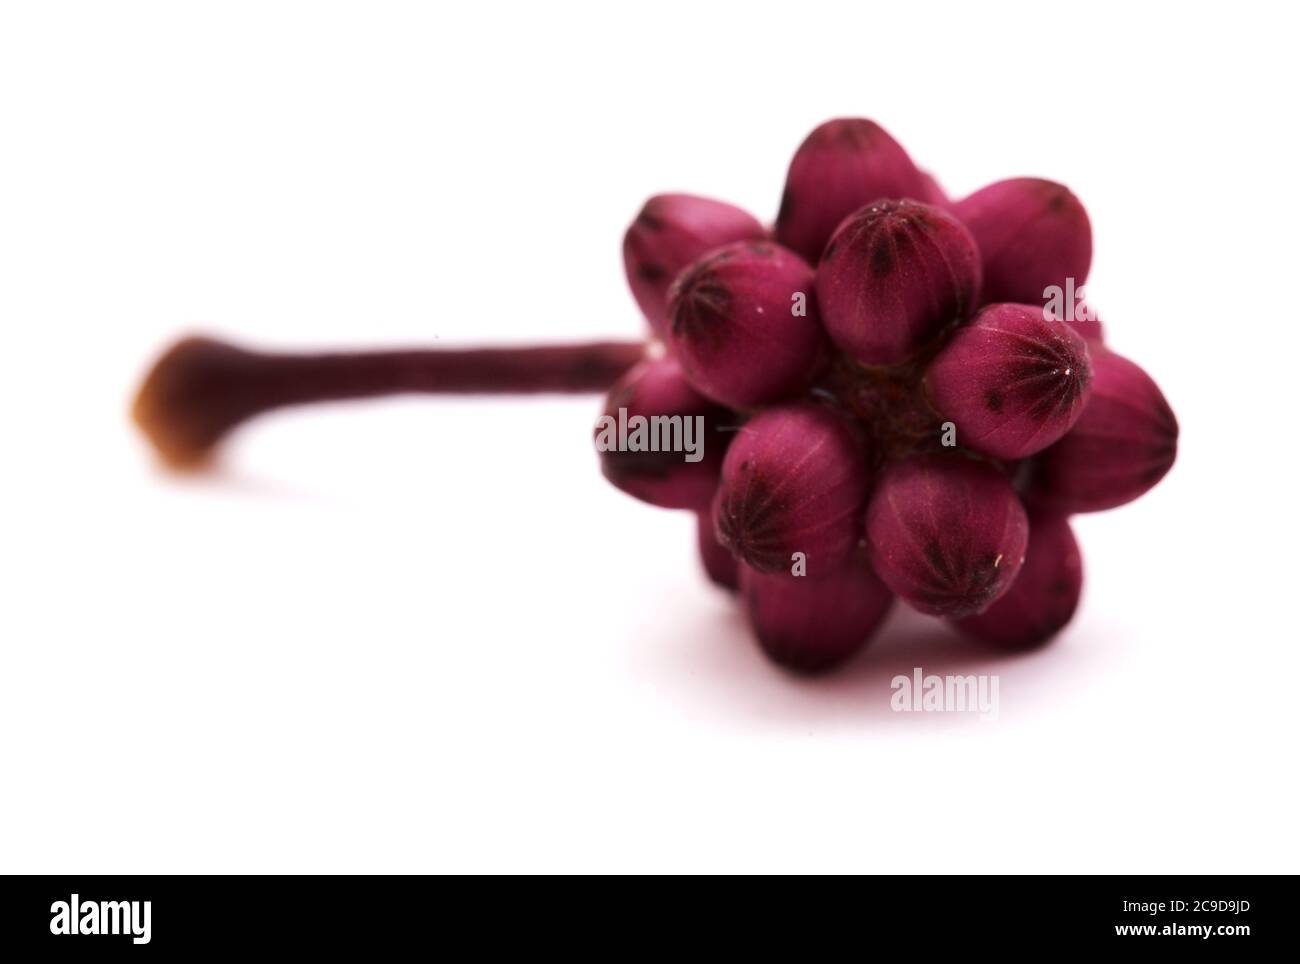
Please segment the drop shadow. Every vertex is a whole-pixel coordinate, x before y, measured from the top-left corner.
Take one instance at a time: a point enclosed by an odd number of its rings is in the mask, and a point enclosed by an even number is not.
[[[326,501],[319,492],[252,473],[236,464],[229,453],[217,453],[211,458],[195,465],[180,468],[167,465],[156,458],[152,460],[149,472],[153,480],[181,491],[230,497],[249,500],[306,503],[321,503]]]
[[[739,601],[721,598],[716,606],[682,607],[682,618],[695,617],[693,629],[680,624],[671,644],[664,645],[663,626],[649,629],[636,645],[653,656],[641,661],[638,669],[655,675],[661,692],[665,692],[687,712],[789,729],[808,724],[860,726],[864,720],[879,728],[926,729],[978,726],[1030,711],[1077,667],[1076,650],[1064,646],[1070,635],[1068,631],[1046,645],[1030,651],[1003,651],[965,636],[941,620],[923,615],[898,602],[871,642],[851,660],[824,674],[797,674],[772,663],[757,646]],[[911,678],[918,667],[924,675],[998,676],[999,712],[983,716],[977,712],[899,712],[891,704],[895,676]]]

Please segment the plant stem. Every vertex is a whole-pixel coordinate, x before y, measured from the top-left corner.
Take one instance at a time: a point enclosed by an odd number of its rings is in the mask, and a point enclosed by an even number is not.
[[[446,394],[577,393],[603,391],[644,356],[646,345],[639,342],[599,342],[560,346],[463,349],[424,349],[304,354],[254,352],[215,339],[196,337],[178,342],[159,359],[145,379],[133,406],[133,418],[168,464],[183,468],[203,462],[220,440],[243,421],[270,410],[293,405],[411,393]]]

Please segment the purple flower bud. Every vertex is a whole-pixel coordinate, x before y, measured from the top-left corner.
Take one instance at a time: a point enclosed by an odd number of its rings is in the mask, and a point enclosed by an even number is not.
[[[1001,459],[1020,459],[1041,450],[1061,438],[1078,420],[1090,395],[1091,372],[1085,340],[1064,322],[1045,319],[1042,308],[1000,303],[984,308],[968,325],[956,331],[930,365],[925,376],[925,389],[936,410],[955,423],[959,444]]]
[[[1046,288],[1055,285],[1064,288],[1069,277],[1077,287],[1085,284],[1093,253],[1089,219],[1080,201],[1064,186],[1044,179],[1018,178],[993,183],[955,204],[953,211],[972,232],[983,258],[983,290],[985,303],[1004,302],[1042,305]]]
[[[1162,479],[1175,461],[1179,428],[1174,413],[1155,382],[1137,365],[1110,350],[1096,348],[1092,353],[1092,396],[1075,426],[1057,443],[1043,451],[1029,463],[1028,496],[1034,503],[1069,513],[1097,511],[1112,508],[1136,499]]]
[[[1089,343],[1094,343],[1099,346],[1104,345],[1104,328],[1100,318],[1095,316],[1090,318],[1081,316],[1064,322]]]
[[[866,511],[866,527],[871,566],[893,591],[923,613],[958,618],[983,611],[1011,586],[1023,562],[1028,534],[1027,516],[1009,481],[993,467],[955,454],[917,456],[893,464],[883,473]]]
[[[735,591],[739,586],[739,564],[731,552],[718,541],[711,512],[705,511],[697,514],[697,544],[701,563],[707,575],[712,582],[722,588]]]
[[[769,234],[756,219],[741,209],[720,201],[683,194],[665,194],[651,197],[626,231],[623,244],[624,262],[629,285],[642,312],[658,335],[665,338],[667,327],[666,313],[668,289],[680,270],[711,250],[736,241],[765,239]]]
[[[1070,622],[1079,602],[1083,579],[1082,559],[1077,542],[1065,517],[1036,511],[1030,513],[1030,533],[1024,564],[1010,589],[983,613],[958,620],[957,625],[965,632],[976,638],[1005,647],[1019,649],[1032,647],[1048,640]]]
[[[724,452],[732,434],[718,430],[734,423],[734,415],[692,389],[676,359],[666,357],[642,362],[628,372],[610,390],[603,414],[594,432],[604,476],[622,491],[659,507],[707,510],[716,489]],[[695,454],[687,448],[698,448],[698,459],[691,461]]]
[[[899,144],[884,129],[870,120],[852,118],[827,121],[813,130],[797,150],[790,165],[775,228],[776,239],[815,265],[826,243],[843,219],[863,206],[882,199],[908,197],[922,200],[932,195],[932,187]]]
[[[765,574],[742,566],[741,583],[750,618],[762,649],[775,662],[796,671],[813,672],[829,669],[860,650],[883,621],[894,599],[887,587],[872,573],[862,552],[857,552],[845,564],[819,576],[794,577],[786,573]]]
[[[672,347],[692,383],[704,394],[731,407],[746,408],[789,398],[802,392],[816,375],[827,350],[814,298],[812,269],[793,253],[771,242],[741,242],[716,250],[683,270],[671,288],[668,312]]]
[[[868,471],[862,441],[846,420],[833,411],[810,404],[768,409],[749,421],[733,441],[723,464],[722,479],[714,504],[714,520],[719,541],[744,562],[761,572],[791,571],[795,553],[803,553],[808,575],[820,575],[844,563],[860,540],[862,510],[868,486]]]
[[[895,364],[907,360],[953,325],[963,321],[976,306],[980,284],[980,255],[970,234],[957,219],[939,208],[909,200],[886,200],[868,205],[843,222],[827,246],[816,275],[818,303],[826,330],[841,349],[859,361],[871,365]]]

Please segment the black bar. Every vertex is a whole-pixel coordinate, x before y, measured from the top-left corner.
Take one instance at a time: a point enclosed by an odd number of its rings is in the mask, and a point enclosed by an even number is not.
[[[220,951],[315,950],[333,955],[352,949],[368,957],[415,947],[450,950],[467,938],[486,951],[502,940],[529,942],[535,954],[588,945],[612,953],[658,944],[681,946],[696,929],[720,941],[765,940],[782,932],[818,943],[834,939],[861,942],[864,955],[880,942],[925,953],[941,947],[966,950],[1120,947],[1176,952],[1202,946],[1229,953],[1285,938],[1291,931],[1292,879],[1261,877],[1047,877],[883,878],[855,883],[831,881],[815,888],[787,882],[789,905],[776,909],[773,896],[759,905],[711,887],[670,890],[638,881],[632,887],[662,889],[651,901],[607,884],[605,908],[588,900],[560,906],[550,884],[525,883],[512,901],[489,898],[476,884],[417,877],[86,877],[6,877],[0,911],[0,947],[11,961],[13,948],[44,955],[131,956]],[[118,934],[65,933],[60,915],[75,895],[85,930],[119,930]]]

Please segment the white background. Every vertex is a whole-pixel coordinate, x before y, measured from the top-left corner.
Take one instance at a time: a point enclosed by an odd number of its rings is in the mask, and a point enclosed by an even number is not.
[[[403,5],[303,3],[5,4],[0,19],[0,461],[0,870],[12,872],[427,871],[441,870],[1298,871],[1295,454],[1297,204],[1294,29],[1282,4],[1180,5],[816,4]],[[1088,580],[1079,618],[1050,649],[994,663],[933,623],[898,614],[865,656],[832,679],[794,680],[760,658],[731,602],[697,571],[691,517],[645,507],[602,482],[589,438],[599,399],[376,402],[267,417],[232,440],[215,475],[180,480],[160,470],[125,418],[133,386],[156,352],[181,331],[204,330],[267,346],[503,343],[638,335],[641,322],[621,276],[620,233],[647,194],[682,189],[729,199],[771,219],[791,152],[817,121],[855,113],[879,120],[956,195],[1007,175],[1036,174],[1067,182],[1089,206],[1097,245],[1090,290],[1116,346],[1160,381],[1183,425],[1179,463],[1141,502],[1079,520]],[[891,714],[889,677],[914,667],[1000,673],[1000,719]]]

